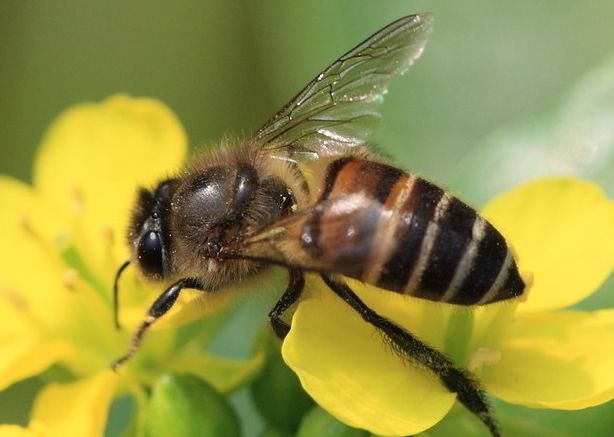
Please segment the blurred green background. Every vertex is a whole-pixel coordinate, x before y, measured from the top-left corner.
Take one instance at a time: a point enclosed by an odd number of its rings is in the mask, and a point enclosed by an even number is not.
[[[611,1],[523,1],[496,3],[485,0],[470,0],[466,2],[369,0],[297,1],[123,1],[87,2],[71,0],[41,1],[2,0],[0,8],[0,172],[28,180],[35,149],[46,126],[61,111],[75,102],[98,100],[117,92],[157,97],[167,103],[183,121],[193,146],[214,141],[226,132],[249,132],[255,129],[328,63],[383,25],[403,15],[420,11],[434,11],[437,24],[424,56],[407,76],[395,82],[387,99],[385,117],[376,139],[383,147],[411,169],[454,187],[455,175],[472,171],[471,165],[459,170],[459,162],[491,132],[554,103],[566,89],[612,50],[614,5]]]
[[[252,132],[331,61],[386,24],[403,15],[424,11],[434,12],[436,26],[423,57],[406,76],[395,80],[386,101],[383,122],[374,140],[410,170],[437,181],[478,205],[496,192],[537,174],[574,173],[596,180],[614,195],[614,61],[614,1],[579,2],[570,0],[492,2],[487,0],[447,1],[356,0],[232,1],[81,1],[71,0],[39,1],[3,0],[0,4],[0,172],[28,181],[34,153],[47,124],[64,109],[77,102],[97,101],[117,92],[156,97],[170,106],[182,120],[193,146],[211,143],[226,133]],[[253,338],[245,335],[247,324],[255,326],[265,321],[266,302],[244,307],[214,346],[228,354],[245,355]],[[588,306],[613,306],[614,298],[602,295]],[[246,397],[234,401],[249,412]]]

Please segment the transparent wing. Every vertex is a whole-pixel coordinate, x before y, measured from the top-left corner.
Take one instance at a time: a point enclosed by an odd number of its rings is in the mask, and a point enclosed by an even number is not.
[[[365,143],[373,132],[381,116],[381,105],[389,83],[396,76],[405,72],[422,53],[432,26],[431,14],[419,14],[402,18],[390,24],[344,55],[323,71],[255,134],[255,141],[262,144],[263,149],[283,151],[293,158],[299,159],[301,155],[314,158],[339,155],[351,148]]]

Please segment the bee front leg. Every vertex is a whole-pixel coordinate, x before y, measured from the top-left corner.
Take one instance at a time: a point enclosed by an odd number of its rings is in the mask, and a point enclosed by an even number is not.
[[[139,347],[146,332],[153,323],[169,311],[176,301],[181,291],[186,288],[206,291],[201,283],[197,279],[191,278],[184,278],[174,283],[158,296],[149,309],[146,317],[132,337],[128,349],[124,355],[112,362],[111,367],[115,372],[120,366],[131,358],[135,354]]]
[[[293,269],[289,269],[290,277],[290,281],[284,293],[269,314],[270,323],[276,335],[283,340],[289,332],[290,326],[280,318],[286,310],[298,300],[303,290],[305,281],[303,273],[301,270]]]

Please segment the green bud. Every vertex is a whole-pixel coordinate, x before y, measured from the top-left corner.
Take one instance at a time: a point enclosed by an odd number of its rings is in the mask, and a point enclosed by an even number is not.
[[[146,419],[145,432],[146,437],[190,437],[198,435],[204,437],[236,437],[240,435],[240,426],[237,416],[224,397],[204,381],[193,376],[187,375],[168,374],[159,378],[153,388]]]
[[[320,407],[315,406],[304,418],[301,423],[296,437],[368,437],[371,435],[366,431],[350,427],[340,422]]]
[[[265,351],[266,361],[260,374],[254,381],[250,387],[250,394],[257,409],[266,422],[274,428],[288,433],[294,434],[303,416],[314,404],[313,400],[304,392],[296,375],[284,364],[280,351],[280,341],[271,333],[271,329],[267,326],[258,339],[256,346],[258,350]]]

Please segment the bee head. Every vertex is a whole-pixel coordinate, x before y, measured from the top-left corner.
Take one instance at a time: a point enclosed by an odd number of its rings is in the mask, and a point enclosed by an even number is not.
[[[170,236],[168,226],[172,195],[175,190],[176,180],[171,179],[160,182],[154,190],[140,189],[133,213],[128,234],[128,241],[132,251],[132,258],[146,278],[154,280],[161,280],[169,275],[171,265],[169,245]]]

